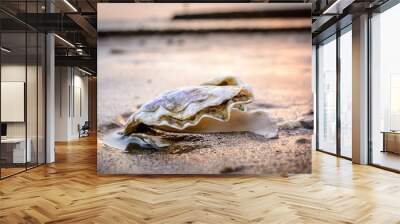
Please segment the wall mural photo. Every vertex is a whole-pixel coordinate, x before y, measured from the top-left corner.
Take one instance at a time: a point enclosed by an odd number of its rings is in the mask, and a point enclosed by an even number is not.
[[[311,21],[309,4],[275,4],[259,3],[225,4],[218,3],[208,4],[183,3],[159,4],[124,4],[100,3],[98,7],[98,135],[97,171],[102,174],[248,174],[256,175],[311,173],[311,149],[313,129],[313,96],[311,90]]]

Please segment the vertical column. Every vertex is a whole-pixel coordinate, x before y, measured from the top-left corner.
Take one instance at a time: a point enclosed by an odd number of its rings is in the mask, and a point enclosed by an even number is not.
[[[88,80],[88,104],[89,118],[88,118],[90,125],[90,131],[92,132],[96,132],[97,130],[97,81],[96,77],[89,77]]]
[[[340,28],[341,27],[337,26],[336,37],[336,154],[337,156],[341,156],[341,112],[340,114],[341,108],[341,96],[340,98],[341,90],[340,86],[341,80],[341,72],[340,53],[341,55],[340,48],[340,39],[341,33]]]
[[[55,45],[54,34],[48,33],[46,36],[46,97],[46,163],[51,163],[55,161],[55,147],[54,143],[55,127]],[[46,12],[53,12],[54,10],[53,6],[50,1],[46,1]]]
[[[54,35],[50,33],[46,35],[46,59],[47,63],[46,64],[46,163],[50,163],[55,161],[54,135],[55,131],[55,55],[54,50],[55,46],[54,39]]]
[[[353,27],[352,42],[352,71],[353,75],[352,80],[352,93],[353,97],[352,102],[352,159],[354,163],[361,164],[368,164],[368,112],[369,108],[368,103],[368,65],[369,61],[368,56],[368,14],[364,14],[353,19],[352,29]]]
[[[317,93],[318,95],[317,88],[317,49],[316,45],[312,45],[312,81],[311,79],[312,84],[313,102],[314,122],[314,126],[312,140],[312,150],[316,150],[317,148],[316,144],[317,130],[317,121],[316,117],[317,113]]]

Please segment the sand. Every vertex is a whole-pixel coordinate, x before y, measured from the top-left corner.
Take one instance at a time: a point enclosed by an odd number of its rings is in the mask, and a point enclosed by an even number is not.
[[[98,151],[98,162],[97,170],[101,173],[113,174],[117,173],[122,174],[215,174],[223,173],[228,174],[262,174],[307,173],[311,173],[311,150],[310,131],[304,130],[291,137],[289,133],[281,132],[280,138],[276,139],[266,140],[248,133],[211,134],[205,135],[202,144],[207,147],[201,148],[201,147],[187,153],[173,154],[159,153],[155,152],[151,153],[135,154],[125,153],[121,150],[108,147],[100,142],[100,147]]]
[[[202,136],[202,146],[185,153],[173,154],[157,152],[138,154],[131,154],[104,145],[102,137],[112,123],[125,123],[124,117],[134,112],[141,105],[168,90],[188,85],[196,85],[214,78],[218,75],[235,75],[252,87],[256,98],[250,107],[265,109],[279,122],[291,121],[303,116],[312,110],[311,78],[311,60],[310,35],[306,33],[290,34],[211,35],[197,36],[184,35],[167,37],[136,37],[99,39],[98,62],[99,66],[98,87],[99,102],[98,109],[99,144],[98,153],[98,172],[105,174],[255,174],[263,175],[274,173],[311,173],[311,140],[312,130],[301,128],[279,131],[279,139],[263,139],[247,133],[206,134]]]

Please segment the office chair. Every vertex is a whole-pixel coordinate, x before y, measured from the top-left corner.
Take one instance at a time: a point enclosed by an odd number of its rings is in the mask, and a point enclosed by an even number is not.
[[[81,137],[85,137],[89,136],[89,130],[90,128],[89,121],[85,121],[85,122],[82,127],[81,126],[80,128],[78,124],[79,133],[79,138]]]

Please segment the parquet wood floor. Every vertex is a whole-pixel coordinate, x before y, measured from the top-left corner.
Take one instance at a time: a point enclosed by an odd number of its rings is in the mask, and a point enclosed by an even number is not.
[[[237,177],[191,176],[100,176],[96,174],[96,141],[95,136],[66,144],[56,144],[56,163],[40,167],[0,181],[0,223],[158,223],[329,223],[400,223],[400,175],[368,166],[354,165],[349,161],[318,152],[313,152],[313,174],[309,175],[254,177],[245,176]]]

